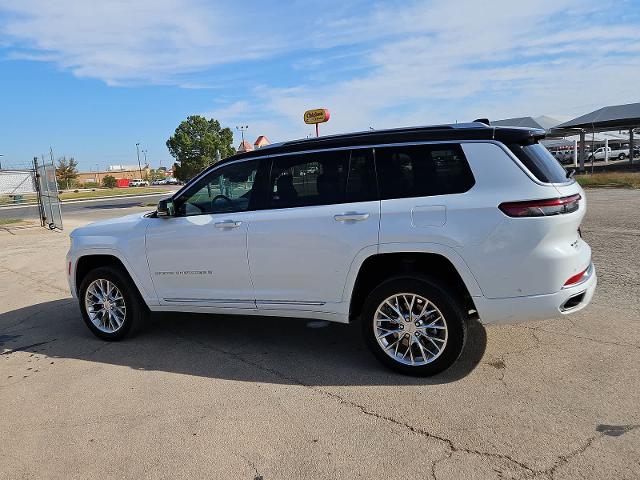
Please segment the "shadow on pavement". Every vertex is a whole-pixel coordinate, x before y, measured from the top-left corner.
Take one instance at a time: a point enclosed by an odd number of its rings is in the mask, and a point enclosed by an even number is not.
[[[94,337],[83,323],[75,300],[69,298],[35,305],[0,314],[0,348],[2,356],[18,351],[35,352],[56,358],[65,358],[125,366],[135,369],[165,372],[239,381],[315,386],[332,385],[425,385],[449,383],[467,376],[480,362],[486,347],[486,331],[476,320],[470,324],[466,346],[458,362],[447,371],[431,378],[411,378],[391,372],[377,362],[362,343],[357,325],[328,324],[311,320],[274,317],[206,315],[175,313],[154,315],[149,326],[136,337],[117,342],[105,342]]]

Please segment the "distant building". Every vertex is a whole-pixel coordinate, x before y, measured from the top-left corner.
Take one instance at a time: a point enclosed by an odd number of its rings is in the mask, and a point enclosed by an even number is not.
[[[252,144],[245,140],[243,140],[240,144],[237,150],[239,154],[240,153],[243,153],[255,150]]]
[[[263,135],[260,135],[256,140],[254,143],[254,147],[257,149],[270,144],[271,143],[267,137]]]
[[[125,165],[121,164],[119,165],[110,165],[106,167],[107,171],[123,171],[136,170],[139,168],[138,165]],[[147,166],[143,167],[147,169]]]
[[[79,172],[77,178],[78,183],[82,186],[87,183],[101,183],[104,176],[109,175],[117,179],[125,179],[132,180],[141,178],[140,170],[136,165],[135,168],[123,169],[119,169],[115,170],[108,167],[106,171],[98,172]],[[142,175],[142,179],[150,179],[151,169],[147,166],[141,168]]]
[[[253,145],[244,139],[240,144],[237,150],[239,154],[240,153],[249,152],[261,148],[270,144],[271,143],[267,137],[261,134],[256,140]]]

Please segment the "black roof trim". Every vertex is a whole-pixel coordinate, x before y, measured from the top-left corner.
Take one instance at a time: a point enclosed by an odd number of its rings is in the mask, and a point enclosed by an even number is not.
[[[515,143],[528,142],[542,139],[545,135],[545,131],[541,129],[516,127],[496,127],[477,122],[471,123],[399,128],[384,130],[374,130],[296,140],[269,145],[253,151],[237,154],[224,160],[225,163],[235,160],[261,157],[275,154],[301,152],[310,150],[349,147],[430,141],[496,140],[506,143]]]

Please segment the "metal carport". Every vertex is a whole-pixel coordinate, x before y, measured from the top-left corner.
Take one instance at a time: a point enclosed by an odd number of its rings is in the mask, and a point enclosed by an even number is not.
[[[607,106],[565,122],[550,129],[549,137],[557,137],[580,134],[579,161],[579,171],[584,172],[586,134],[592,132],[596,133],[617,130],[629,130],[629,160],[632,165],[633,161],[634,129],[640,128],[640,103],[632,103],[623,105]]]

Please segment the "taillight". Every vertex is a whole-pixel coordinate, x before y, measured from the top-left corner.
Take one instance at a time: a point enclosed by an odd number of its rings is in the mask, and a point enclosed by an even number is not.
[[[589,276],[589,272],[590,268],[589,266],[588,268],[581,272],[571,277],[567,280],[563,286],[563,288],[569,287],[582,282],[585,278]]]
[[[512,202],[503,203],[499,205],[500,210],[510,217],[536,217],[557,215],[575,212],[579,207],[580,194],[576,194],[570,196],[558,198],[528,201]]]

